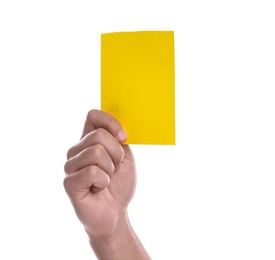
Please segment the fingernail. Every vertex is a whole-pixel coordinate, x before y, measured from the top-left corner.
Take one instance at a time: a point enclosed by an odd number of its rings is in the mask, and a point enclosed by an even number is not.
[[[125,132],[126,131],[122,130],[118,133],[117,137],[116,137],[119,142],[124,142],[125,141],[127,137]]]

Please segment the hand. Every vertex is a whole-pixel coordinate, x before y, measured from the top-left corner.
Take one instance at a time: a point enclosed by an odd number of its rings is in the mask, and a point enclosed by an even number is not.
[[[126,135],[120,123],[108,113],[97,110],[92,110],[88,113],[81,139],[78,143],[69,149],[67,155],[67,161],[64,167],[66,174],[64,181],[64,186],[79,219],[82,223],[90,238],[106,237],[114,232],[118,227],[127,214],[127,207],[134,194],[136,182],[136,170],[133,155],[128,145],[121,145],[126,139]]]

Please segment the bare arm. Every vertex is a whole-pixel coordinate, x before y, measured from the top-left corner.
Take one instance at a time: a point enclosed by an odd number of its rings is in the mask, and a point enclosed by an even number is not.
[[[91,246],[99,259],[110,259],[114,260],[133,259],[151,259],[130,225],[127,212],[128,205],[134,195],[136,182],[136,172],[134,158],[129,146],[120,144],[126,140],[126,135],[122,127],[118,121],[104,111],[93,110],[88,113],[83,132],[82,137],[79,143],[69,149],[65,166],[66,176],[64,180],[64,186],[79,219],[82,222],[89,237]]]
[[[92,247],[99,259],[111,259],[109,260],[116,259],[150,259],[150,258],[140,241],[133,230],[126,215],[124,218],[119,221],[120,222],[117,228],[113,233],[106,237],[100,238],[91,238],[90,241]]]

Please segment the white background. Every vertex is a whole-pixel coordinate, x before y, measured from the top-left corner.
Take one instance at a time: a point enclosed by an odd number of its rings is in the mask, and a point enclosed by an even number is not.
[[[77,219],[63,188],[65,155],[68,148],[78,141],[86,114],[90,108],[100,108],[100,34],[105,32],[143,30],[175,30],[177,146],[132,146],[138,166],[138,188],[129,210],[132,224],[153,259],[218,259],[275,259],[275,46],[275,15],[274,1],[175,1],[63,1],[59,0],[37,1],[23,1],[1,0],[0,5],[0,210],[0,259],[84,259],[94,259],[84,230]]]

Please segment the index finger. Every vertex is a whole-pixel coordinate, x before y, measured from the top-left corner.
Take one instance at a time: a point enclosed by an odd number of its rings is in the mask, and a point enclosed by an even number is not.
[[[81,138],[82,139],[85,135],[94,130],[100,128],[106,129],[109,132],[120,142],[124,142],[126,139],[126,134],[122,126],[117,119],[110,114],[101,110],[93,109],[88,112],[84,126],[83,131]]]

